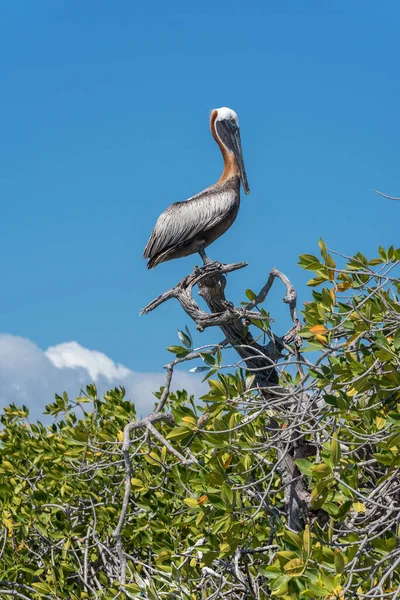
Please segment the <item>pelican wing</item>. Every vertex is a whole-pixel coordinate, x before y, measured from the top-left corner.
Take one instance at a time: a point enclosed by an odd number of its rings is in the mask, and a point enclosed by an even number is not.
[[[191,239],[201,232],[205,232],[220,222],[226,215],[227,204],[223,200],[221,203],[221,197],[214,188],[209,188],[201,193],[185,201],[172,204],[162,213],[158,219],[144,251],[144,258],[152,258],[168,248],[176,246]]]

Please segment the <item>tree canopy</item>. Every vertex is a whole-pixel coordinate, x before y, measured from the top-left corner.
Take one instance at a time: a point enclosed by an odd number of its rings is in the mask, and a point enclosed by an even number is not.
[[[259,294],[248,289],[242,306],[235,308],[222,297],[226,273],[242,266],[217,265],[197,271],[146,308],[150,311],[167,298],[176,297],[201,330],[212,325],[222,329],[225,339],[211,347],[195,348],[189,328],[179,332],[180,343],[169,348],[174,356],[167,368],[165,387],[158,391],[153,413],[137,421],[134,405],[119,387],[100,397],[92,384],[74,401],[64,393],[45,409],[53,419],[51,426],[29,421],[28,408],[12,404],[3,410],[0,437],[0,505],[4,522],[0,540],[0,597],[42,599],[211,599],[384,598],[399,598],[400,577],[400,249],[379,247],[378,257],[346,256],[330,251],[320,239],[318,255],[302,254],[298,264],[311,274],[312,296],[298,315],[296,293],[286,276],[275,269]],[[186,391],[169,392],[175,366],[193,360],[198,372],[203,371],[210,389],[201,399],[190,397]],[[282,337],[273,332],[273,309],[268,302],[268,292],[276,278],[284,284],[293,327]],[[212,312],[203,312],[191,292],[196,285]],[[224,364],[226,350],[233,347],[240,357],[235,365]]]

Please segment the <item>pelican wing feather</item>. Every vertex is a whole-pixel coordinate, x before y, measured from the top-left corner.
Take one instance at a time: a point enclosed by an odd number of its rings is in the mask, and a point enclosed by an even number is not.
[[[175,247],[210,229],[219,223],[225,218],[230,198],[225,194],[218,191],[213,186],[183,202],[177,202],[169,206],[159,217],[144,251],[144,258],[152,258],[168,248]]]

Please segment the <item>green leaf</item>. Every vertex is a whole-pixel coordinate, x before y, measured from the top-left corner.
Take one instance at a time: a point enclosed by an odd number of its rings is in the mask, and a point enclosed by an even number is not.
[[[303,544],[304,550],[309,557],[311,554],[311,534],[308,523],[307,525],[306,523],[305,528],[303,534]]]
[[[321,263],[320,261],[316,256],[307,254],[302,254],[304,255],[300,255],[298,264],[304,269],[309,270],[310,265],[316,265],[318,269],[320,266],[321,268]]]
[[[301,352],[306,352],[319,351],[325,348],[324,347],[322,344],[311,342],[310,343],[306,345],[301,348]]]
[[[340,396],[336,396],[332,394],[324,394],[324,401],[331,406],[332,406],[339,409],[340,410],[345,410],[347,407],[347,403],[344,399],[344,398]]]
[[[290,576],[299,576],[303,573],[305,568],[305,564],[303,562],[300,558],[296,558],[289,560],[284,566],[284,571]]]
[[[193,340],[189,329],[187,325],[185,325],[185,330],[188,338],[189,338],[191,345],[192,348],[193,346]]]
[[[342,574],[344,571],[345,565],[345,561],[344,556],[340,549],[335,547],[334,552],[334,558],[335,570],[337,574]]]
[[[272,589],[271,596],[276,596],[279,598],[287,593],[288,589],[288,585],[287,585],[290,580],[289,576],[285,574],[273,581],[272,585]]]
[[[315,600],[315,597],[327,597],[327,590],[315,584],[309,584],[310,586],[302,591],[300,595],[300,598],[310,598],[313,600]]]
[[[307,459],[301,458],[302,459],[297,459],[296,458],[295,463],[301,472],[302,473],[308,476],[312,476],[312,470],[313,464],[309,461]]]
[[[291,543],[300,550],[302,547],[302,543],[300,535],[287,529],[285,529],[283,537],[284,537],[284,539]]]
[[[320,247],[321,254],[324,260],[326,260],[327,256],[328,256],[326,244],[321,237],[318,241],[319,249]]]
[[[178,330],[178,336],[181,341],[187,349],[191,349],[192,345],[192,342],[190,338],[187,334],[180,330]]]
[[[358,513],[365,513],[366,511],[366,505],[360,502],[354,502],[352,505],[354,510]]]
[[[146,489],[147,489],[147,487],[141,479],[137,478],[131,478],[131,484],[132,488],[136,491],[142,491]]]
[[[383,464],[388,466],[392,464],[394,460],[394,456],[392,454],[378,453],[374,453],[373,456],[379,463]]]
[[[221,490],[221,495],[222,499],[226,501],[229,505],[231,505],[233,501],[233,492],[231,488],[225,483],[223,483]]]
[[[199,507],[198,500],[194,498],[186,498],[182,501],[190,508],[194,508],[199,509]]]
[[[324,463],[320,463],[315,466],[311,469],[313,477],[319,479],[325,478],[331,475],[332,473],[332,469],[328,465]]]
[[[400,348],[400,327],[396,332],[393,339],[394,346],[398,351]]]
[[[400,412],[389,412],[388,415],[388,419],[393,423],[398,426],[400,426]]]
[[[352,506],[352,500],[347,500],[340,506],[336,516],[337,520],[342,520],[347,514]]]
[[[327,486],[327,482],[323,480],[318,482],[316,486],[312,489],[311,496],[311,501],[313,509],[316,510],[322,507],[326,500],[329,490]]]
[[[379,245],[378,252],[383,261],[386,262],[388,261],[388,257],[387,253],[383,247]]]
[[[52,590],[49,585],[43,582],[35,582],[31,584],[33,588],[34,588],[39,592],[41,592],[47,594],[52,592]]]
[[[181,420],[184,425],[182,426],[187,427],[192,430],[197,430],[198,428],[197,423],[197,419],[194,417],[190,415],[184,415]]]
[[[201,357],[205,363],[211,366],[214,366],[216,363],[216,361],[214,357],[210,354],[205,353],[201,353]]]
[[[251,301],[253,301],[257,296],[254,291],[253,291],[250,289],[246,289],[245,293],[247,298]]]
[[[123,589],[127,591],[129,593],[137,593],[141,591],[141,589],[137,584],[131,583],[129,584],[125,584],[123,585]]]
[[[209,371],[209,367],[203,366],[196,366],[196,367],[189,369],[189,372],[197,373],[200,372],[204,372]]]
[[[335,278],[335,274],[336,264],[333,258],[329,255],[327,255],[325,262],[328,269],[329,278],[332,282]]]
[[[226,395],[226,391],[224,386],[222,382],[218,380],[208,379],[209,385],[212,390],[213,390],[214,394],[220,397],[225,397]]]
[[[338,434],[334,433],[331,440],[330,445],[330,456],[333,466],[337,466],[339,463],[341,455],[341,449],[340,444],[337,439],[337,435]]]
[[[181,346],[170,346],[166,349],[170,352],[176,354],[177,357],[182,358],[186,356],[189,353],[187,349]]]
[[[166,437],[168,439],[174,440],[178,440],[182,439],[191,432],[191,429],[185,426],[180,426],[170,431]]]

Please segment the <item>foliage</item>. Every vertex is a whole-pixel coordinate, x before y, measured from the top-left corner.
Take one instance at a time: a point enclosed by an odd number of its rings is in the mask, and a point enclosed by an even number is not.
[[[0,572],[0,595],[24,598],[96,599],[131,598],[165,599],[270,598],[397,598],[400,581],[400,301],[400,280],[395,276],[400,262],[400,250],[379,248],[379,257],[368,260],[360,252],[351,257],[338,256],[342,266],[337,268],[332,252],[320,241],[320,257],[302,254],[299,266],[312,272],[313,300],[304,304],[301,354],[294,343],[287,347],[277,365],[281,384],[268,397],[255,384],[255,374],[240,368],[224,370],[221,347],[195,352],[189,330],[178,333],[183,346],[169,347],[179,362],[193,358],[202,361],[210,391],[197,403],[184,391],[168,394],[167,402],[154,421],[152,416],[130,431],[129,445],[124,444],[124,428],[135,419],[135,410],[122,389],[114,389],[101,399],[92,385],[74,403],[64,394],[46,409],[55,419],[51,427],[29,422],[27,409],[11,405],[3,411],[0,438],[0,507],[3,519]],[[287,517],[292,500],[284,473],[289,456],[295,458],[298,479],[305,487],[306,525],[302,531],[289,530]],[[120,521],[125,494],[127,512]]]

